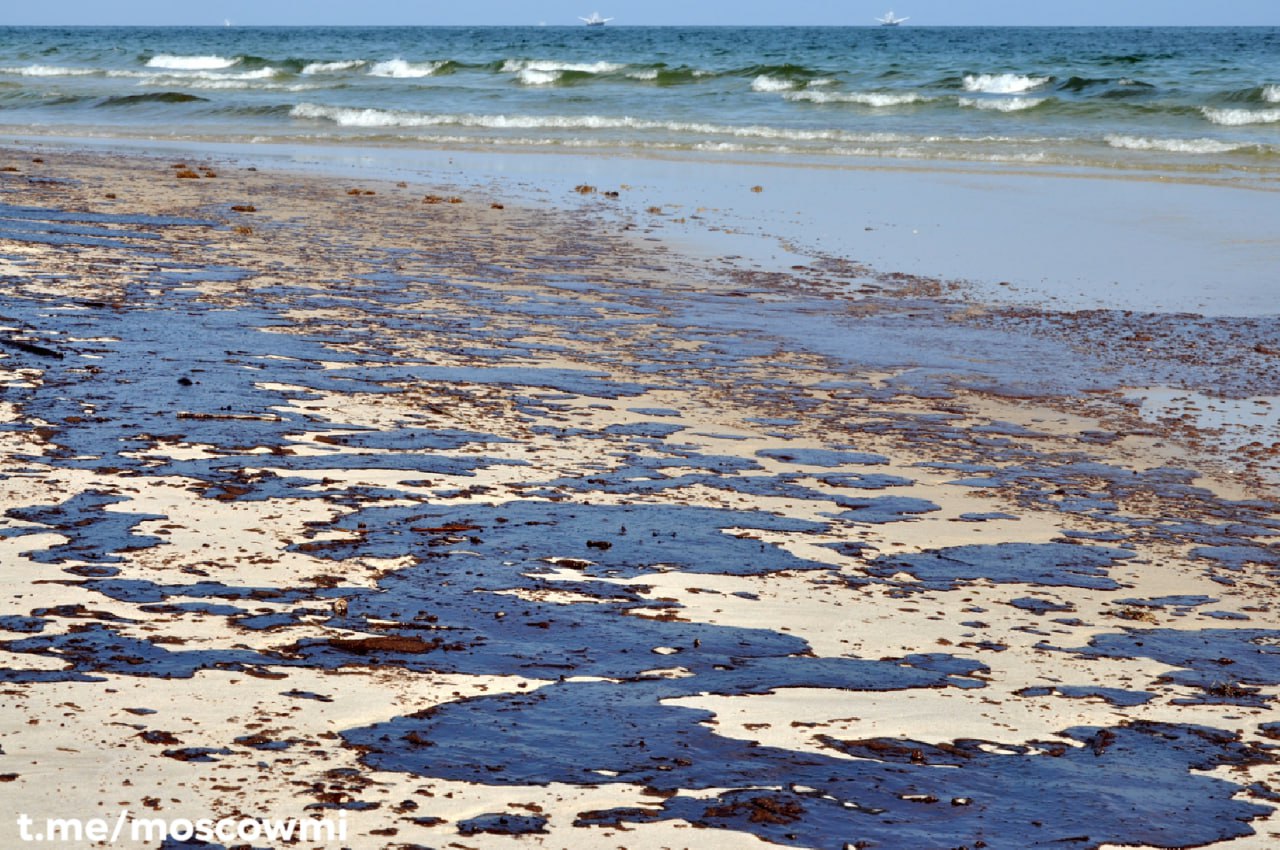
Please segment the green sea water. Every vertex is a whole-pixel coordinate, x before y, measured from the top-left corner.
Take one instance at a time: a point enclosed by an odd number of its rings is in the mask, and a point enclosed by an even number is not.
[[[718,154],[845,163],[873,160],[965,161],[1170,171],[1267,182],[1280,175],[1280,28],[662,28],[607,27],[365,28],[0,28],[0,126],[11,133],[198,140],[571,150],[703,155]]]

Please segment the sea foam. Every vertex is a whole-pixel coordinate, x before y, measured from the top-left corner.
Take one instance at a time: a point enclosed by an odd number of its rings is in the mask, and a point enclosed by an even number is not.
[[[138,78],[140,86],[179,86],[212,89],[218,88],[243,89],[262,87],[260,81],[269,80],[277,76],[279,70],[272,67],[266,67],[250,71],[227,73],[222,73],[207,71],[188,71],[162,70],[157,73],[133,72],[112,72],[110,76],[125,75]]]
[[[362,109],[342,107],[331,107],[308,103],[302,103],[292,108],[289,113],[291,117],[303,119],[319,119],[328,120],[345,127],[354,127],[373,128],[403,126],[414,126],[410,121],[411,115],[370,108]]]
[[[187,56],[165,55],[155,55],[146,63],[146,67],[155,68],[190,70],[217,70],[231,67],[239,62],[238,58],[226,58],[214,55],[202,56]]]
[[[550,85],[558,81],[562,75],[560,71],[554,71],[526,68],[518,71],[517,78],[522,84],[531,86]]]
[[[86,76],[101,73],[95,69],[75,68],[40,65],[31,65],[31,66],[8,68],[0,68],[0,74],[6,74],[35,77],[72,76]]]
[[[500,69],[506,73],[514,73],[521,84],[532,86],[552,85],[558,82],[566,72],[595,75],[615,72],[624,69],[625,65],[607,62],[583,63],[576,63],[542,60],[506,60]]]
[[[966,75],[963,80],[963,85],[966,91],[996,94],[1016,94],[1032,90],[1049,82],[1051,78],[1047,77],[1034,76],[1006,73],[1004,74],[994,74]]]
[[[357,69],[367,64],[364,60],[346,60],[342,61],[308,63],[301,71],[302,75],[311,75],[338,72]]]
[[[563,116],[452,114],[443,114],[364,108],[333,107],[310,103],[303,103],[291,108],[290,115],[296,118],[328,120],[341,126],[370,128],[455,126],[495,129],[669,129],[671,125],[664,123],[603,116]]]
[[[451,126],[500,130],[606,130],[625,129],[698,135],[808,142],[822,141],[845,142],[888,141],[898,137],[883,134],[858,134],[835,130],[813,130],[757,125],[723,125],[711,123],[664,121],[597,115],[570,116],[560,115],[500,115],[432,113],[366,108],[337,107],[303,102],[292,108],[288,114],[293,118],[329,121],[344,127],[365,128],[410,128]]]
[[[1110,135],[1104,138],[1110,146],[1119,149],[1197,154],[1206,154],[1225,153],[1251,146],[1230,143],[1212,139],[1189,139],[1151,138],[1117,135]]]
[[[797,92],[790,92],[784,95],[787,100],[809,102],[822,104],[835,103],[848,103],[873,107],[889,107],[924,102],[929,99],[914,92],[889,93],[840,92],[805,90]]]
[[[751,85],[752,90],[759,92],[771,92],[788,91],[796,87],[795,82],[787,79],[770,76],[766,74],[757,76],[753,81]]]
[[[1238,126],[1260,124],[1280,123],[1280,109],[1257,110],[1237,109],[1222,109],[1203,107],[1202,114],[1213,123],[1228,126]]]
[[[567,71],[591,74],[611,73],[624,69],[625,65],[601,61],[593,63],[576,63],[542,60],[506,60],[502,66],[501,70],[506,73],[518,73],[524,70],[529,70],[545,72],[563,72]]]
[[[368,72],[370,76],[389,78],[423,78],[437,73],[446,63],[442,61],[419,63],[411,63],[399,58],[375,63]]]
[[[313,91],[324,88],[322,84],[310,83],[288,83],[276,81],[264,82],[258,79],[228,78],[193,79],[183,78],[180,83],[183,88],[200,90],[255,91],[279,91],[296,92]],[[160,77],[141,79],[137,85],[166,87],[173,84],[172,78]]]

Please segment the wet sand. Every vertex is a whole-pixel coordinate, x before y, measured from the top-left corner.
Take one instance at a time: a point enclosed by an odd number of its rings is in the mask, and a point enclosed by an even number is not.
[[[259,171],[228,160],[131,157],[8,148],[0,162],[0,424],[0,753],[5,843],[15,844],[15,817],[344,817],[350,847],[584,847],[1272,847],[1280,836],[1277,695],[1279,687],[1277,436],[1265,416],[1227,428],[1200,413],[1206,393],[1261,400],[1279,393],[1280,333],[1275,322],[1108,310],[1068,312],[976,302],[947,283],[817,254],[781,270],[673,250],[665,213],[625,216],[602,181],[534,208],[487,187]],[[1133,388],[1178,386],[1157,416],[1133,400]]]

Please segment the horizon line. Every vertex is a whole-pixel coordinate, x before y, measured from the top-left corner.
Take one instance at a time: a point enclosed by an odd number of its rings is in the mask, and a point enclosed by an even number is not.
[[[902,31],[916,29],[953,28],[1021,29],[1070,28],[1119,29],[1153,28],[1220,29],[1243,28],[1280,28],[1280,23],[1259,24],[1251,23],[1242,24],[1138,23],[1110,24],[1064,23],[1011,24],[1007,23],[953,23],[915,24],[911,26],[886,26],[875,23],[870,23],[771,23],[737,24],[671,23],[610,24],[606,27],[587,27],[583,24],[563,23],[381,23],[371,24],[349,23],[166,23],[162,24],[146,23],[21,23],[0,25],[0,30],[7,29],[50,27],[65,29],[112,28],[144,28],[148,29],[187,28],[229,29],[246,28],[297,28],[322,27],[364,29],[416,27],[425,28],[493,27],[558,28],[598,31],[609,29],[673,27],[735,29],[790,27],[801,28],[849,28]]]

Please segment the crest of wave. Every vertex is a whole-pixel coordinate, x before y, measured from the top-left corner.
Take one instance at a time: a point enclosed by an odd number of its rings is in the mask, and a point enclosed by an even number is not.
[[[796,87],[793,81],[782,78],[773,77],[768,75],[760,75],[754,79],[751,86],[752,90],[760,92],[769,92],[788,91]]]
[[[318,84],[269,82],[264,83],[253,80],[230,78],[226,79],[200,79],[183,81],[182,86],[189,89],[210,90],[243,90],[300,92],[311,91],[324,87]],[[154,79],[141,81],[139,85],[162,87],[171,85],[162,78],[152,78]]]
[[[526,68],[521,70],[517,75],[517,79],[523,84],[533,86],[553,84],[560,79],[561,71],[546,71]]]
[[[602,116],[521,116],[460,114],[456,115],[326,106],[312,103],[302,103],[292,108],[290,115],[296,118],[319,119],[331,121],[341,126],[371,128],[456,126],[497,129],[613,129],[626,127],[639,128],[659,128],[667,125],[628,118],[614,118]]]
[[[966,91],[996,94],[1017,94],[1031,90],[1047,83],[1050,78],[1006,73],[1004,74],[994,74],[966,75],[963,80],[963,85]]]
[[[248,81],[270,79],[278,73],[277,69],[270,67],[266,67],[250,71],[235,73],[221,73],[206,71],[178,71],[168,70],[163,73],[143,76],[143,84],[159,80],[163,81],[187,83],[191,81]]]
[[[162,54],[154,56],[146,63],[146,67],[183,70],[215,70],[228,68],[241,61],[237,58],[226,58],[214,55],[202,56],[182,56]]]
[[[436,73],[445,63],[441,61],[420,63],[412,63],[398,58],[377,63],[372,66],[368,72],[370,76],[390,78],[420,78],[430,76]]]
[[[304,66],[301,72],[304,75],[311,75],[329,73],[333,73],[360,68],[367,63],[363,60],[343,60],[345,61],[322,62],[315,62]]]
[[[331,107],[308,103],[295,105],[290,111],[290,116],[295,118],[328,120],[340,126],[370,128],[412,126],[431,126],[447,122],[440,120],[432,120],[431,116],[395,112],[386,110],[339,107]]]
[[[666,122],[624,117],[598,116],[443,114],[328,106],[312,103],[302,103],[289,110],[292,118],[324,120],[349,128],[413,128],[454,126],[470,128],[506,130],[599,130],[622,129],[655,130],[706,137],[714,136],[808,142],[819,141],[851,142],[884,141],[901,141],[900,137],[883,134],[853,134],[836,130],[806,130],[758,125],[747,126],[725,125],[697,122]]]
[[[1241,109],[1219,109],[1204,107],[1202,111],[1205,117],[1213,123],[1226,126],[1240,126],[1256,124],[1265,124],[1280,123],[1280,109],[1255,110]]]
[[[911,104],[926,101],[925,97],[913,92],[891,93],[835,92],[807,90],[783,95],[787,100],[812,102],[821,104],[834,103],[849,103],[874,107],[887,107]]]
[[[623,69],[624,65],[602,61],[593,63],[573,63],[543,60],[509,60],[504,62],[501,70],[505,73],[518,73],[525,70],[544,72],[561,72],[568,71],[593,74],[610,73]]]
[[[1244,146],[1212,139],[1197,139],[1151,138],[1117,135],[1109,135],[1105,139],[1110,146],[1121,149],[1196,154],[1226,153],[1237,150]]]
[[[98,73],[93,69],[38,65],[32,65],[19,68],[6,68],[0,69],[0,73],[34,77],[57,76],[84,76]]]

